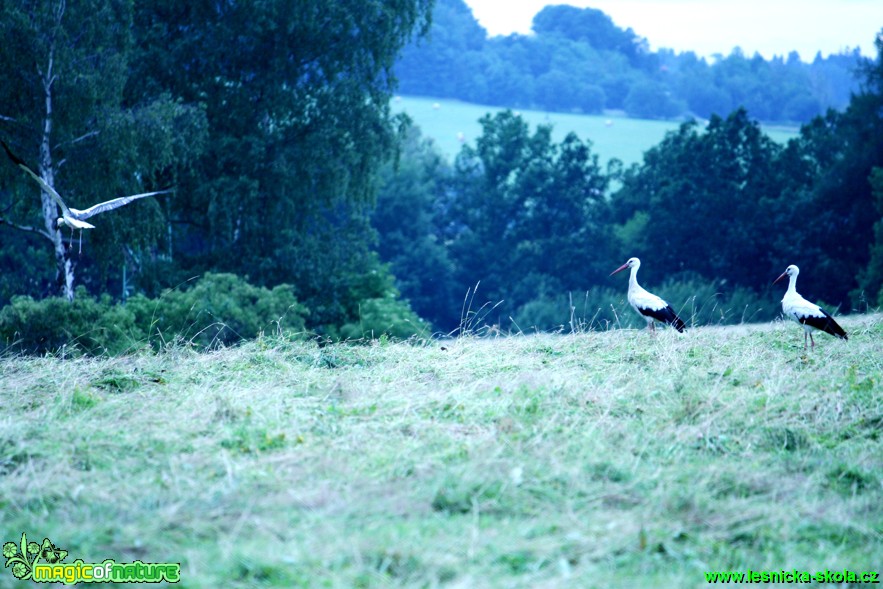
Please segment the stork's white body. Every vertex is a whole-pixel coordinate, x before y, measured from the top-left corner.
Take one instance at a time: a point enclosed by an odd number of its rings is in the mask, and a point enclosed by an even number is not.
[[[639,285],[636,278],[637,266],[631,269],[627,297],[628,301],[635,311],[643,316],[651,330],[654,323],[653,316],[645,315],[645,311],[652,311],[657,312],[662,310],[669,306],[668,303],[658,296],[648,291]]]
[[[683,332],[685,327],[684,323],[665,300],[641,287],[638,283],[636,275],[641,263],[638,258],[630,258],[626,263],[612,273],[614,274],[626,268],[630,268],[630,274],[627,300],[636,312],[644,318],[647,323],[647,328],[655,331],[655,321],[673,325],[678,331]]]
[[[64,215],[58,219],[59,226],[63,223],[73,230],[74,229],[94,229],[95,226],[79,219],[73,215]],[[71,213],[80,213],[75,209],[71,209]]]
[[[774,283],[786,276],[789,276],[789,286],[782,300],[782,309],[785,316],[801,325],[804,330],[804,348],[806,348],[806,341],[808,336],[814,349],[813,331],[819,330],[844,339],[848,339],[847,334],[831,316],[819,306],[808,301],[796,291],[796,281],[799,274],[799,268],[795,265],[790,265],[786,270]]]
[[[796,291],[794,278],[792,278],[789,287],[782,300],[782,305],[783,313],[790,319],[799,323],[804,319],[809,317],[823,319],[826,315],[820,306],[811,303],[804,298]],[[807,334],[814,328],[810,325],[806,324],[802,324]]]

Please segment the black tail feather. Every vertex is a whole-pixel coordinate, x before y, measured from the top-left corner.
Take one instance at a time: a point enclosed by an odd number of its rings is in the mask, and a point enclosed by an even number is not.
[[[671,323],[677,330],[682,333],[685,331],[686,325],[683,320],[679,317],[672,311],[674,315],[674,318]]]
[[[667,323],[671,324],[678,332],[684,332],[686,326],[684,322],[675,312],[671,306],[666,308],[668,316]]]

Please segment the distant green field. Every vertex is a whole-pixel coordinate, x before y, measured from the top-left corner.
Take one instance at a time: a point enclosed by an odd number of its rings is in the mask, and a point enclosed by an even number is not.
[[[582,139],[592,141],[594,150],[605,164],[610,158],[617,158],[627,165],[641,161],[644,152],[660,142],[666,133],[678,128],[680,122],[634,119],[620,116],[584,115],[527,110],[517,110],[533,128],[540,124],[553,124],[553,139],[559,143],[572,130]],[[481,132],[480,118],[490,112],[497,112],[505,109],[450,100],[402,96],[394,99],[392,105],[395,112],[405,111],[422,130],[424,136],[432,138],[444,155],[453,160],[464,142],[472,145]],[[797,135],[797,128],[765,128],[766,133],[774,140],[784,142]]]

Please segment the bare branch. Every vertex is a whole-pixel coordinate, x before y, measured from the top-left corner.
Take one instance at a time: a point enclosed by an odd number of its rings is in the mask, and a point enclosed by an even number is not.
[[[52,149],[58,149],[66,145],[73,145],[100,134],[100,131],[91,131],[69,141],[64,142],[56,144]],[[59,169],[65,160],[63,160],[56,165]]]
[[[69,144],[75,144],[82,141],[95,136],[99,135],[101,133],[98,131],[91,131],[87,133],[70,141]]]
[[[0,114],[0,121],[7,122],[29,131],[34,131],[38,129],[31,124],[30,124],[18,118]]]
[[[123,252],[125,258],[127,262],[131,264],[133,268],[133,274],[137,274],[141,271],[142,265],[141,256],[136,255],[129,244],[124,244],[121,248]]]
[[[42,229],[29,226],[20,225],[2,217],[0,217],[0,225],[8,225],[13,228],[25,232],[29,232],[36,233],[45,237],[51,241],[53,241],[52,237],[49,233]]]

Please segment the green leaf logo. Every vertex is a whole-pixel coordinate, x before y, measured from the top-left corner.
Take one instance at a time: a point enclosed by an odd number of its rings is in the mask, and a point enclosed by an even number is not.
[[[40,562],[55,564],[62,562],[67,555],[69,551],[58,549],[48,538],[44,538],[42,545],[27,541],[26,533],[23,533],[19,544],[10,541],[2,544],[2,555],[6,559],[5,568],[11,568],[13,576],[21,580],[27,580],[31,577],[34,566]]]

